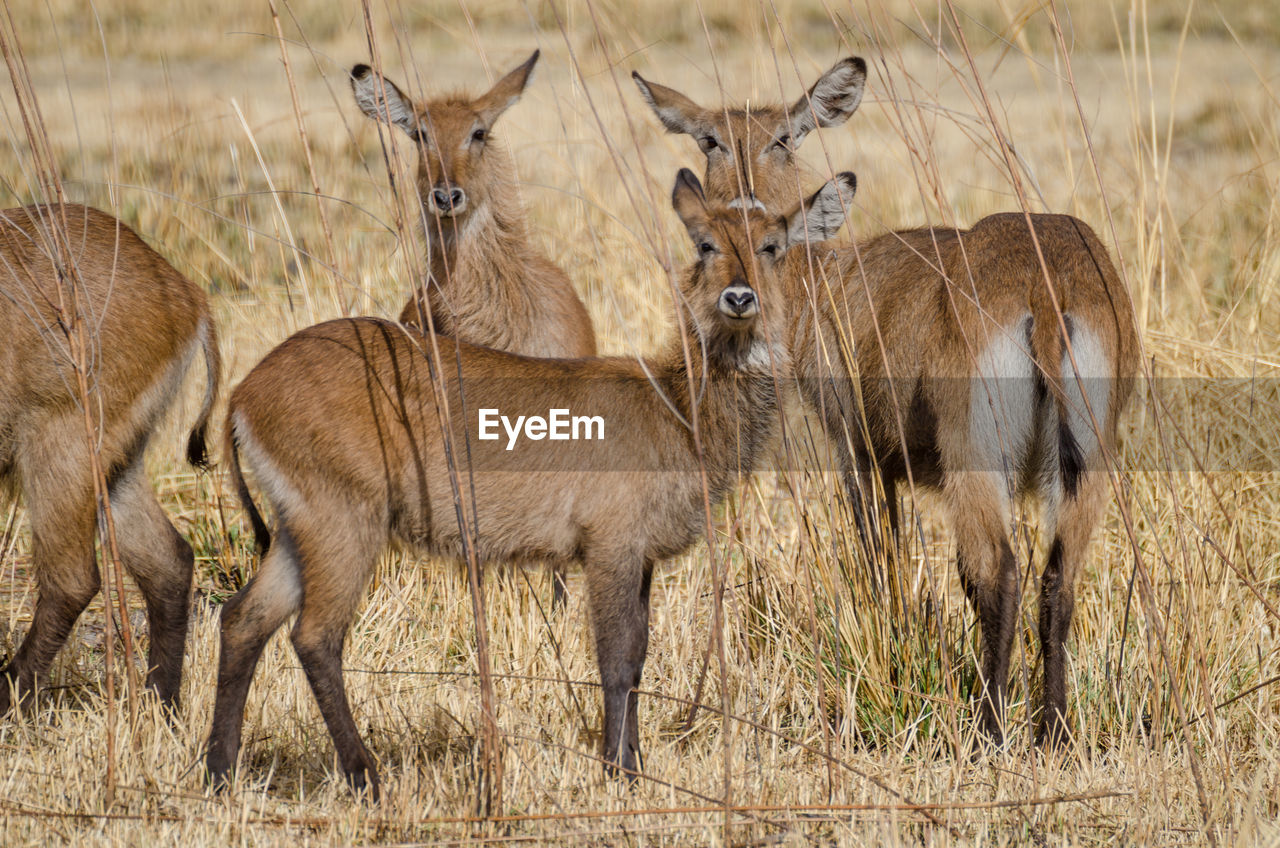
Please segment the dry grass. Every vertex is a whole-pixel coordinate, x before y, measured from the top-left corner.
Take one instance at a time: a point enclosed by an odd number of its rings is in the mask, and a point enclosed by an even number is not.
[[[665,200],[675,168],[700,161],[691,141],[662,135],[626,77],[632,67],[704,100],[789,98],[838,57],[856,52],[874,65],[868,99],[847,127],[814,135],[803,154],[817,175],[851,167],[860,177],[853,235],[930,221],[963,223],[1019,203],[994,130],[1012,141],[1031,208],[1071,212],[1093,223],[1118,258],[1136,302],[1159,401],[1146,398],[1127,417],[1120,494],[1080,584],[1070,667],[1080,758],[1035,756],[1027,742],[1029,682],[1038,677],[1033,604],[1025,603],[1012,692],[1016,741],[1008,753],[977,762],[955,752],[968,736],[975,633],[951,566],[949,536],[926,500],[912,514],[911,560],[894,603],[870,590],[830,482],[808,465],[785,488],[776,474],[757,475],[719,513],[714,558],[700,545],[658,577],[641,725],[652,779],[629,793],[603,781],[596,753],[599,706],[580,576],[572,580],[568,610],[545,622],[549,586],[540,572],[491,575],[486,595],[506,757],[505,822],[472,824],[478,715],[474,644],[465,574],[454,564],[396,554],[387,558],[347,645],[352,703],[383,768],[385,803],[373,810],[354,801],[332,768],[332,746],[285,638],[272,641],[249,698],[243,778],[228,797],[208,795],[197,767],[212,705],[218,602],[252,570],[241,514],[219,475],[199,478],[179,463],[180,421],[169,424],[150,460],[162,502],[197,549],[199,590],[181,715],[170,725],[148,707],[123,734],[114,806],[104,792],[106,710],[104,699],[100,603],[89,611],[59,659],[38,712],[0,724],[0,841],[121,843],[428,842],[475,839],[643,844],[902,843],[1267,843],[1278,839],[1280,491],[1275,484],[1280,365],[1280,56],[1277,17],[1255,2],[1063,5],[1064,55],[1044,4],[994,0],[962,13],[959,39],[945,3],[736,2],[485,2],[372,3],[373,34],[388,73],[411,87],[478,86],[537,45],[545,52],[533,86],[497,129],[517,158],[537,239],[573,276],[610,354],[652,351],[672,325],[666,270],[690,255]],[[233,383],[289,332],[336,314],[395,314],[414,267],[374,128],[350,102],[344,69],[370,55],[359,3],[278,3],[331,240],[322,224],[267,4],[242,0],[99,3],[97,20],[73,0],[49,0],[12,10],[70,194],[120,214],[211,294]],[[0,514],[4,642],[16,646],[29,616],[28,539],[8,512]],[[714,560],[727,568],[724,639],[729,675],[721,682],[713,662],[703,702],[717,706],[724,686],[733,720],[705,708],[689,734],[679,732],[710,636]],[[5,206],[34,199],[26,145],[7,91],[0,168]],[[1033,598],[1035,526],[1018,538]],[[952,830],[926,824],[907,804],[930,804]],[[734,812],[724,827],[725,745]]]

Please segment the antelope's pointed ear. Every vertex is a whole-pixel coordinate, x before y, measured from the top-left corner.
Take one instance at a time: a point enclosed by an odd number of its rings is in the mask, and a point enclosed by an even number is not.
[[[521,65],[496,82],[489,91],[476,100],[476,108],[485,126],[492,126],[499,116],[519,100],[532,77],[534,68],[540,56],[540,50],[535,50],[531,56]]]
[[[866,65],[863,59],[856,57],[849,57],[840,61],[818,79],[808,92],[793,104],[787,112],[793,138],[800,139],[816,127],[833,127],[844,123],[856,110],[860,104],[864,91],[866,78]]]
[[[695,230],[702,230],[705,226],[707,215],[705,197],[702,186],[695,174],[686,167],[678,172],[672,195],[673,208],[696,242],[700,235],[695,235]]]
[[[836,235],[844,223],[856,190],[856,176],[851,172],[842,172],[822,186],[818,191],[789,214],[786,219],[788,246],[824,241]]]
[[[415,113],[412,103],[394,83],[373,71],[368,65],[358,64],[350,71],[350,80],[356,103],[365,115],[375,120],[399,127],[412,137],[416,137],[417,127]]]
[[[673,89],[647,81],[638,72],[633,71],[631,75],[643,97],[666,129],[672,133],[688,134],[696,136],[705,122],[706,111],[684,95]]]

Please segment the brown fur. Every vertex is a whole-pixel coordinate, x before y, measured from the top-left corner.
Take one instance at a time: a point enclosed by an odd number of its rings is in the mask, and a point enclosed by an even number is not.
[[[1019,594],[1016,565],[1007,536],[1011,498],[1036,492],[1049,502],[1054,536],[1041,584],[1040,633],[1045,672],[1039,738],[1059,742],[1065,731],[1065,647],[1074,601],[1074,582],[1090,539],[1106,505],[1107,485],[1101,457],[1114,449],[1118,417],[1128,399],[1138,363],[1138,343],[1131,303],[1105,248],[1087,224],[1066,215],[1031,215],[1035,240],[1023,214],[984,217],[969,231],[934,228],[887,234],[855,246],[821,250],[823,272],[805,298],[812,308],[793,328],[790,347],[803,397],[819,413],[836,451],[867,552],[875,550],[881,507],[896,541],[898,518],[896,484],[903,481],[942,490],[954,523],[962,582],[980,621],[983,638],[981,728],[999,741]],[[702,109],[679,93],[645,83],[636,77],[662,121],[673,131],[743,135],[754,126],[780,133],[797,107],[753,106],[751,123],[741,111],[716,112]],[[973,418],[1022,399],[1033,382],[1032,398],[1006,413],[1029,420],[1036,436],[1030,446],[1001,445],[1002,469],[980,454]],[[1097,445],[1082,451],[1079,432],[1071,433],[1067,393],[1106,380],[1106,413],[1097,422]],[[801,178],[791,160],[763,149],[751,165],[755,195],[768,205]],[[1062,372],[1072,359],[1066,337],[1088,331],[1105,356],[1108,372],[1079,383]],[[709,194],[725,201],[742,195],[744,180],[723,148],[705,146]],[[1006,341],[1014,341],[1013,369],[1028,376],[996,379],[990,388],[980,376],[979,361]],[[834,75],[846,60],[817,82],[809,97],[825,91],[856,107],[865,74]],[[797,250],[790,261],[805,266],[794,274],[805,277],[810,259]],[[1092,432],[1095,417],[1077,403],[1073,408]],[[975,402],[974,385],[982,385],[988,412]],[[998,425],[986,438],[1006,441]],[[1016,397],[1002,398],[1001,385]]]
[[[30,631],[5,669],[0,688],[0,714],[10,709],[10,685],[21,702],[32,695],[81,612],[100,588],[95,556],[96,509],[87,435],[58,305],[60,288],[67,290],[50,257],[61,255],[50,232],[63,226],[71,261],[83,283],[79,305],[93,349],[89,383],[101,422],[97,447],[107,482],[121,560],[144,594],[150,627],[149,684],[170,705],[178,697],[193,566],[192,551],[162,513],[143,470],[144,451],[157,425],[177,394],[190,361],[202,348],[208,372],[207,395],[187,447],[190,460],[203,465],[205,426],[219,386],[219,352],[205,296],[120,221],[92,208],[71,205],[27,207],[0,212],[0,393],[0,489],[22,494],[32,526],[33,568],[40,590]],[[68,298],[64,304],[68,321],[73,308]]]
[[[360,64],[352,72],[352,85],[358,104],[369,117],[399,126],[416,142],[418,153],[417,186],[428,253],[427,283],[406,303],[399,321],[427,328],[427,310],[434,330],[474,344],[530,356],[564,358],[595,356],[596,346],[591,319],[564,272],[531,246],[513,164],[506,150],[491,135],[497,118],[520,98],[539,56],[538,52],[479,97],[451,96],[414,104],[394,85]],[[463,203],[461,210],[452,204],[455,191]]]
[[[418,145],[417,186],[428,258],[427,283],[416,289],[399,314],[400,322],[452,336],[472,344],[535,357],[572,358],[595,356],[597,349],[592,321],[565,272],[535,249],[528,238],[525,214],[516,183],[516,170],[505,148],[491,136],[497,118],[521,96],[540,54],[536,53],[477,99],[455,94],[414,105],[390,80],[379,80],[366,65],[352,70],[352,87],[358,103],[368,116],[400,126]],[[553,568],[553,610],[563,606],[565,574]],[[451,200],[437,204],[437,196],[457,193],[465,202],[460,210]]]
[[[820,77],[809,90],[790,106],[750,104],[750,108],[743,107],[703,108],[678,91],[643,79],[637,71],[631,74],[641,93],[668,131],[692,136],[706,157],[705,182],[708,197],[717,202],[728,202],[750,189],[766,209],[778,211],[792,208],[802,196],[803,186],[793,153],[815,127],[834,127],[844,123],[859,106],[865,85],[866,65],[861,58],[851,57],[841,60]]]
[[[802,395],[821,415],[838,454],[864,536],[875,534],[877,482],[888,495],[888,521],[897,536],[896,483],[941,489],[956,531],[961,579],[980,620],[984,645],[981,675],[984,685],[980,726],[999,741],[1019,591],[1017,568],[1008,539],[1011,500],[1019,494],[1038,494],[1051,507],[1048,522],[1054,535],[1043,581],[1039,620],[1045,667],[1041,737],[1060,740],[1066,715],[1064,663],[1076,574],[1107,499],[1103,456],[1114,451],[1119,416],[1129,396],[1139,360],[1135,322],[1128,296],[1101,242],[1087,225],[1067,215],[1030,216],[1050,278],[1056,306],[1024,215],[1006,214],[985,217],[970,230],[926,229],[884,235],[827,256],[828,281],[816,287],[817,312],[796,323],[790,346]]]
[[[784,269],[788,222],[751,211],[706,209],[696,177],[682,170],[673,200],[701,255],[682,280],[691,370],[678,337],[660,358],[643,363],[623,358],[564,360],[533,359],[489,350],[374,319],[337,320],[301,331],[269,354],[232,394],[229,431],[276,511],[280,538],[249,585],[224,607],[218,689],[207,767],[216,783],[223,779],[239,751],[245,699],[255,664],[269,635],[297,608],[298,616],[292,638],[334,740],[341,766],[353,785],[378,792],[374,760],[359,738],[345,694],[340,664],[344,637],[377,557],[392,539],[438,554],[461,556],[463,536],[457,506],[468,511],[482,561],[580,561],[584,566],[604,697],[604,756],[628,772],[638,767],[639,748],[636,693],[647,649],[649,589],[653,565],[690,547],[703,531],[703,489],[693,435],[683,422],[698,418],[710,496],[717,503],[737,476],[750,471],[776,420],[774,364],[771,360],[788,322]],[[544,413],[553,407],[605,418],[605,441],[525,443],[512,453],[502,443],[477,440],[478,410],[490,406],[507,415]],[[850,174],[837,188],[826,188],[790,222],[824,238],[843,220],[841,193],[852,194]],[[432,377],[443,381],[461,498],[455,497]],[[745,297],[756,311],[737,319],[727,312]],[[438,345],[441,366],[433,373],[431,345]]]

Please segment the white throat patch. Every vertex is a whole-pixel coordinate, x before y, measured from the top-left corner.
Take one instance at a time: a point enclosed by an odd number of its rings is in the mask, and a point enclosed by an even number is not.
[[[777,343],[771,346],[768,342],[761,338],[754,341],[742,362],[742,367],[744,371],[756,373],[761,372],[771,372],[774,366],[780,369],[785,368],[787,364],[785,347]]]
[[[756,209],[760,211],[765,211],[765,206],[752,194],[749,198],[739,197],[735,198],[727,204],[727,208],[734,209],[746,208],[751,209]]]

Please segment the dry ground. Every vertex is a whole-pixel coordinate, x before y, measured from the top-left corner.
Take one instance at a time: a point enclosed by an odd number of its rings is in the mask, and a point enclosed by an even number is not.
[[[145,701],[135,723],[103,699],[102,605],[92,607],[59,659],[38,712],[0,724],[0,841],[118,843],[430,842],[475,839],[619,844],[936,844],[1258,844],[1278,840],[1280,496],[1275,480],[1280,364],[1280,18],[1257,3],[1057,3],[1061,42],[1045,3],[993,0],[955,14],[932,3],[728,2],[372,2],[372,35],[388,74],[412,90],[476,89],[539,46],[544,54],[532,87],[497,129],[516,157],[537,242],[568,270],[593,315],[605,353],[651,352],[671,329],[668,272],[691,255],[666,199],[676,168],[701,164],[692,140],[663,135],[627,77],[632,68],[707,102],[790,99],[841,55],[864,55],[872,66],[868,97],[849,125],[813,135],[802,152],[816,175],[852,168],[860,188],[845,238],[928,222],[965,224],[1018,203],[993,127],[1011,140],[1031,208],[1075,213],[1093,224],[1116,255],[1138,308],[1148,366],[1158,388],[1127,415],[1120,492],[1080,583],[1070,669],[1078,757],[1039,757],[1028,744],[1028,699],[1036,679],[1034,517],[1017,539],[1028,582],[1012,692],[1015,740],[1007,753],[975,762],[958,752],[970,732],[975,633],[951,566],[949,536],[926,498],[912,514],[911,557],[895,599],[872,592],[829,481],[809,463],[789,481],[767,472],[746,483],[719,513],[713,553],[703,545],[664,567],[657,583],[641,723],[650,780],[628,792],[604,781],[595,760],[600,713],[580,576],[572,578],[568,610],[547,620],[545,575],[510,570],[489,579],[487,599],[506,763],[504,822],[472,826],[478,709],[473,632],[464,571],[452,563],[390,554],[348,641],[349,683],[359,722],[382,764],[385,802],[374,810],[355,802],[333,770],[331,744],[285,637],[272,641],[249,699],[243,778],[227,797],[205,792],[198,765],[212,707],[218,603],[253,570],[242,514],[219,474],[198,476],[179,463],[181,422],[191,420],[195,394],[158,440],[149,462],[164,505],[198,551],[198,589],[181,714],[169,725]],[[344,69],[370,58],[369,37],[358,2],[277,2],[298,103],[295,111],[269,4],[247,0],[30,1],[9,6],[70,195],[116,212],[211,293],[232,383],[293,330],[339,314],[395,315],[415,267],[375,129],[351,103]],[[25,631],[30,610],[29,543],[19,510],[0,513],[0,637],[10,651]],[[726,690],[732,721],[703,710],[689,734],[679,732],[710,639],[713,563],[726,566],[725,680],[712,662],[703,701],[717,706]],[[29,151],[6,84],[0,201],[9,206],[35,197]],[[105,737],[108,708],[122,716],[117,788],[108,804]],[[947,828],[926,823],[910,804],[929,804]]]

